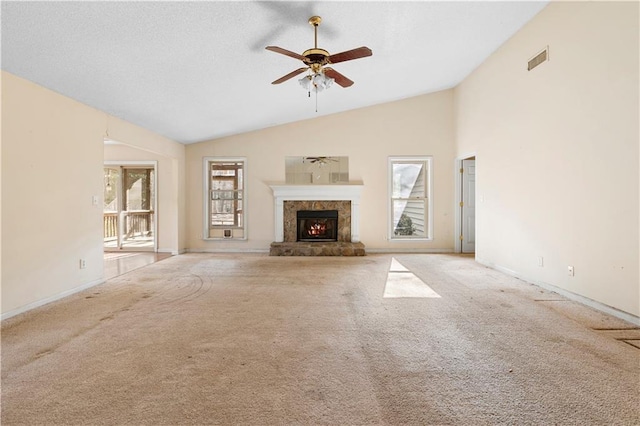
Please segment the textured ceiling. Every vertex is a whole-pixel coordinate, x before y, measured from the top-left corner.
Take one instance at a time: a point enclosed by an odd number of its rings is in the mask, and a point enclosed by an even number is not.
[[[2,69],[89,105],[183,143],[191,143],[419,95],[455,86],[548,3],[544,2],[364,2],[246,2],[21,2],[2,1]],[[313,27],[306,22],[311,15],[319,15],[324,19],[319,28],[318,45],[333,54],[361,46],[371,47],[374,56],[333,65],[335,69],[356,82],[347,89],[336,86],[318,95],[318,112],[314,111],[316,98],[309,99],[295,78],[279,85],[270,85],[272,81],[302,66],[298,60],[263,49],[268,45],[275,45],[299,53],[313,46]],[[534,52],[523,52],[523,64]]]

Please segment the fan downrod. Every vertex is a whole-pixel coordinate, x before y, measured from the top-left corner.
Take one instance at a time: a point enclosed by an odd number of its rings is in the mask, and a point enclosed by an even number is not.
[[[306,59],[303,61],[312,68],[315,73],[319,72],[322,66],[326,65],[328,62],[329,52],[324,49],[318,48],[317,37],[318,25],[321,23],[322,19],[320,16],[312,16],[308,21],[314,28],[314,49],[309,49],[302,53],[302,54]]]

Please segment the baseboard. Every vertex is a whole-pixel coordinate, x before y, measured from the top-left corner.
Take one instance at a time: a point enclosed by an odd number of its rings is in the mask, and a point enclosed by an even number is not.
[[[423,248],[372,248],[366,247],[365,249],[367,253],[386,254],[401,253],[412,254],[410,253],[421,254],[450,254],[454,253],[453,249]]]
[[[0,315],[0,321],[10,318],[28,311],[45,305],[82,291],[100,284],[104,283],[105,281],[102,277],[101,279],[93,281],[55,295],[32,303],[26,305],[8,312],[4,313]]]
[[[493,269],[535,285],[545,289],[559,294],[568,299],[579,303],[638,326],[640,326],[640,317],[631,314],[586,297],[545,282],[535,280],[517,273],[507,268],[476,258],[476,262]]]
[[[157,253],[166,253],[176,256],[174,255],[178,255],[186,253],[186,250],[184,249],[177,250],[169,249],[159,249],[158,248]]]
[[[235,249],[231,248],[225,249],[217,248],[219,249],[186,249],[186,253],[232,253],[269,253],[269,249]]]

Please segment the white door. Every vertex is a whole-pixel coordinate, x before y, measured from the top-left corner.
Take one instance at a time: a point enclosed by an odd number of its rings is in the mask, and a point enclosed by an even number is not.
[[[462,180],[461,225],[462,223],[461,245],[463,253],[475,253],[475,160],[462,160]]]

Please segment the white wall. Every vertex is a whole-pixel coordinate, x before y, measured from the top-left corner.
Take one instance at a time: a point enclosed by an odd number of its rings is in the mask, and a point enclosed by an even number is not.
[[[268,182],[285,182],[285,156],[349,156],[350,180],[364,182],[361,203],[360,239],[368,249],[401,250],[431,250],[450,251],[453,247],[453,165],[454,153],[452,103],[452,90],[432,94],[276,127],[187,146],[187,184],[189,212],[188,247],[192,250],[267,250],[275,238],[274,223],[274,201]],[[387,173],[388,156],[432,155],[434,172],[434,240],[429,242],[391,242],[386,239],[388,214]],[[202,159],[206,156],[246,156],[248,164],[248,241],[206,241],[202,239],[203,182]]]
[[[104,138],[108,134],[112,138],[169,155],[178,160],[183,175],[184,146],[65,97],[3,71],[2,80],[2,317],[6,318],[21,311],[85,287],[103,281],[102,213]],[[87,269],[78,268],[81,257],[87,261]],[[93,195],[99,196],[97,205],[92,204]]]
[[[363,181],[361,238],[369,250],[453,250],[454,158],[475,153],[477,160],[477,260],[535,282],[552,285],[632,314],[640,315],[640,228],[638,2],[556,2],[548,6],[455,89],[197,144],[184,146],[69,99],[2,71],[2,236],[2,317],[102,280],[102,168],[104,157],[104,136],[171,160],[174,221],[170,245],[197,251],[238,250],[267,250],[274,237],[272,195],[267,182],[283,182],[285,156],[337,155],[350,157],[350,179]],[[434,241],[415,243],[387,241],[387,156],[434,155]],[[244,156],[248,157],[249,241],[202,241],[202,160],[203,156]],[[526,60],[549,44],[551,61],[527,73]],[[79,270],[79,258],[87,259],[88,269]],[[575,277],[567,276],[567,265],[575,266]],[[100,196],[98,207],[91,204],[92,194]],[[544,258],[544,267],[537,266],[540,255]]]
[[[477,260],[538,283],[549,284],[635,315],[640,315],[639,268],[639,83],[638,2],[555,2],[548,6],[455,89],[457,156],[477,153]],[[550,50],[550,61],[528,73],[527,60],[547,45]],[[575,277],[568,277],[568,265],[575,266]],[[544,267],[537,266],[539,255],[544,258]]]
[[[174,185],[178,172],[174,168],[174,162],[172,158],[125,145],[104,145],[104,161],[123,161],[132,162],[157,161],[157,185],[156,196],[158,209],[155,213],[158,230],[157,236],[158,252],[164,252],[178,254],[180,250],[178,239],[179,235],[178,228],[178,209],[180,193]]]

